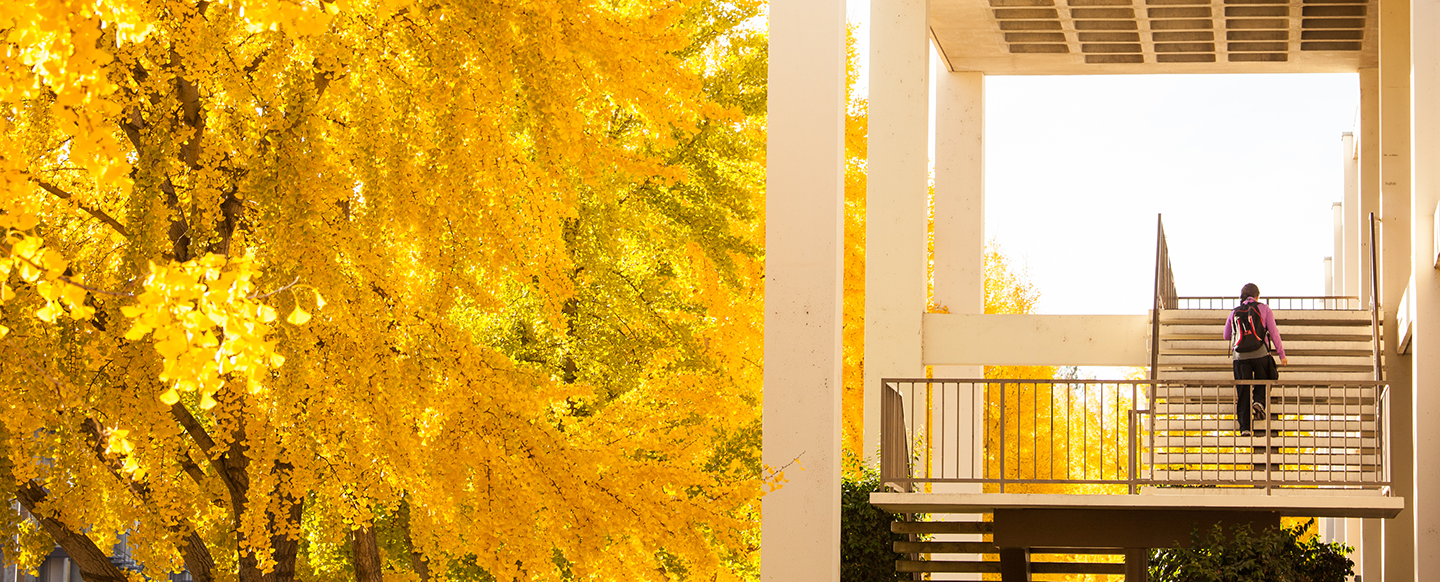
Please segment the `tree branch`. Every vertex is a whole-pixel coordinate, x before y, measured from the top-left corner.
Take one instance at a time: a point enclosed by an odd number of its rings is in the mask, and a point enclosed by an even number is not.
[[[166,527],[174,533],[182,534],[186,542],[180,549],[186,569],[195,582],[212,582],[214,562],[208,548],[188,520],[181,518]],[[87,417],[82,423],[81,429],[85,435],[97,460],[108,469],[117,480],[125,484],[130,491],[144,504],[153,506],[154,502],[149,486],[123,475],[123,462],[117,458],[111,458],[106,455],[106,448],[100,428],[93,418]]]
[[[94,209],[76,201],[76,206],[93,217],[108,225],[123,237],[128,238],[128,231],[123,225],[103,211],[98,209]],[[32,177],[30,179],[47,192],[61,199],[68,200],[73,199],[71,194],[43,180]]]

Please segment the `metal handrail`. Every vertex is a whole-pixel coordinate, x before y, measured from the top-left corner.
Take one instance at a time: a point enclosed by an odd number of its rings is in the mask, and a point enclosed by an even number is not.
[[[1383,381],[1382,356],[1380,346],[1379,326],[1378,279],[1378,270],[1376,256],[1376,222],[1374,212],[1369,214],[1370,262],[1370,304],[1372,331],[1372,348],[1374,364],[1375,381]]]
[[[1388,385],[1380,381],[1302,382],[1271,380],[1160,381],[1142,380],[885,379],[881,482],[899,491],[913,491],[920,485],[942,483],[975,483],[991,485],[1005,493],[1008,486],[1109,485],[1138,494],[1140,486],[1233,485],[1270,489],[1284,487],[1389,489]],[[1257,421],[1254,437],[1239,437],[1234,416],[1236,385],[1265,385],[1267,418]]]
[[[1175,308],[1177,295],[1168,252],[1168,247],[1163,227],[1163,215],[1157,214],[1157,242],[1154,299],[1151,315],[1152,320],[1151,333],[1151,362],[1149,378],[1153,380],[1157,378],[1160,346],[1160,315],[1162,309]]]

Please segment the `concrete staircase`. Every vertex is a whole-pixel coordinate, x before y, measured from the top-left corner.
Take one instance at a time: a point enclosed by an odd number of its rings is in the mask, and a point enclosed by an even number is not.
[[[979,580],[982,574],[1001,574],[1001,563],[997,558],[1000,551],[991,541],[992,523],[985,521],[918,521],[892,523],[892,533],[908,534],[911,541],[894,543],[894,551],[900,555],[896,563],[897,572],[929,575],[932,580],[957,579]],[[1042,574],[1070,576],[1125,574],[1122,549],[1031,548],[1028,558],[1031,574]],[[1079,559],[1092,561],[1055,561],[1062,556],[1087,556]],[[989,555],[990,560],[983,560],[983,555]]]
[[[1382,428],[1380,420],[1381,393],[1376,387],[1339,386],[1335,384],[1375,380],[1371,312],[1352,309],[1300,310],[1273,309],[1290,364],[1280,368],[1280,382],[1286,384],[1271,391],[1268,419],[1253,421],[1254,436],[1240,437],[1234,416],[1236,393],[1231,386],[1162,386],[1156,389],[1153,458],[1142,459],[1153,466],[1152,479],[1176,484],[1220,481],[1283,484],[1321,481],[1340,482],[1367,489],[1365,483],[1381,481]],[[1157,379],[1189,381],[1233,380],[1232,362],[1222,332],[1230,310],[1161,310]]]
[[[1274,312],[1290,364],[1281,368],[1281,379],[1286,382],[1315,383],[1342,381],[1365,381],[1374,379],[1374,364],[1372,348],[1371,315],[1369,310],[1291,310],[1275,309]],[[1230,310],[1161,310],[1160,356],[1157,373],[1158,379],[1183,380],[1231,380],[1233,375],[1228,346],[1221,333]]]

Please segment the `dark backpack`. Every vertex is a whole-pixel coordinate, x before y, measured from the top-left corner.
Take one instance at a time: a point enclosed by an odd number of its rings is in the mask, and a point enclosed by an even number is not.
[[[1268,348],[1268,332],[1265,326],[1263,317],[1259,309],[1260,303],[1256,301],[1243,303],[1232,311],[1232,338],[1234,351],[1238,353],[1253,352],[1262,348]]]

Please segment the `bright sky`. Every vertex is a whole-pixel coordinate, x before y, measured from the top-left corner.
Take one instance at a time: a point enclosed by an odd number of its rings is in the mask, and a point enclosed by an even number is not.
[[[1179,293],[1183,296],[1237,295],[1244,282],[1255,282],[1269,296],[1325,294],[1323,258],[1333,254],[1331,205],[1343,196],[1341,132],[1351,131],[1358,102],[1358,81],[1355,74],[1326,75],[1174,75],[1049,77],[991,76],[986,79],[986,234],[1022,266],[1041,293],[1038,311],[1057,314],[1145,314],[1153,300],[1156,213],[1163,213]],[[868,0],[849,0],[850,21],[861,23],[862,80],[868,55]]]

